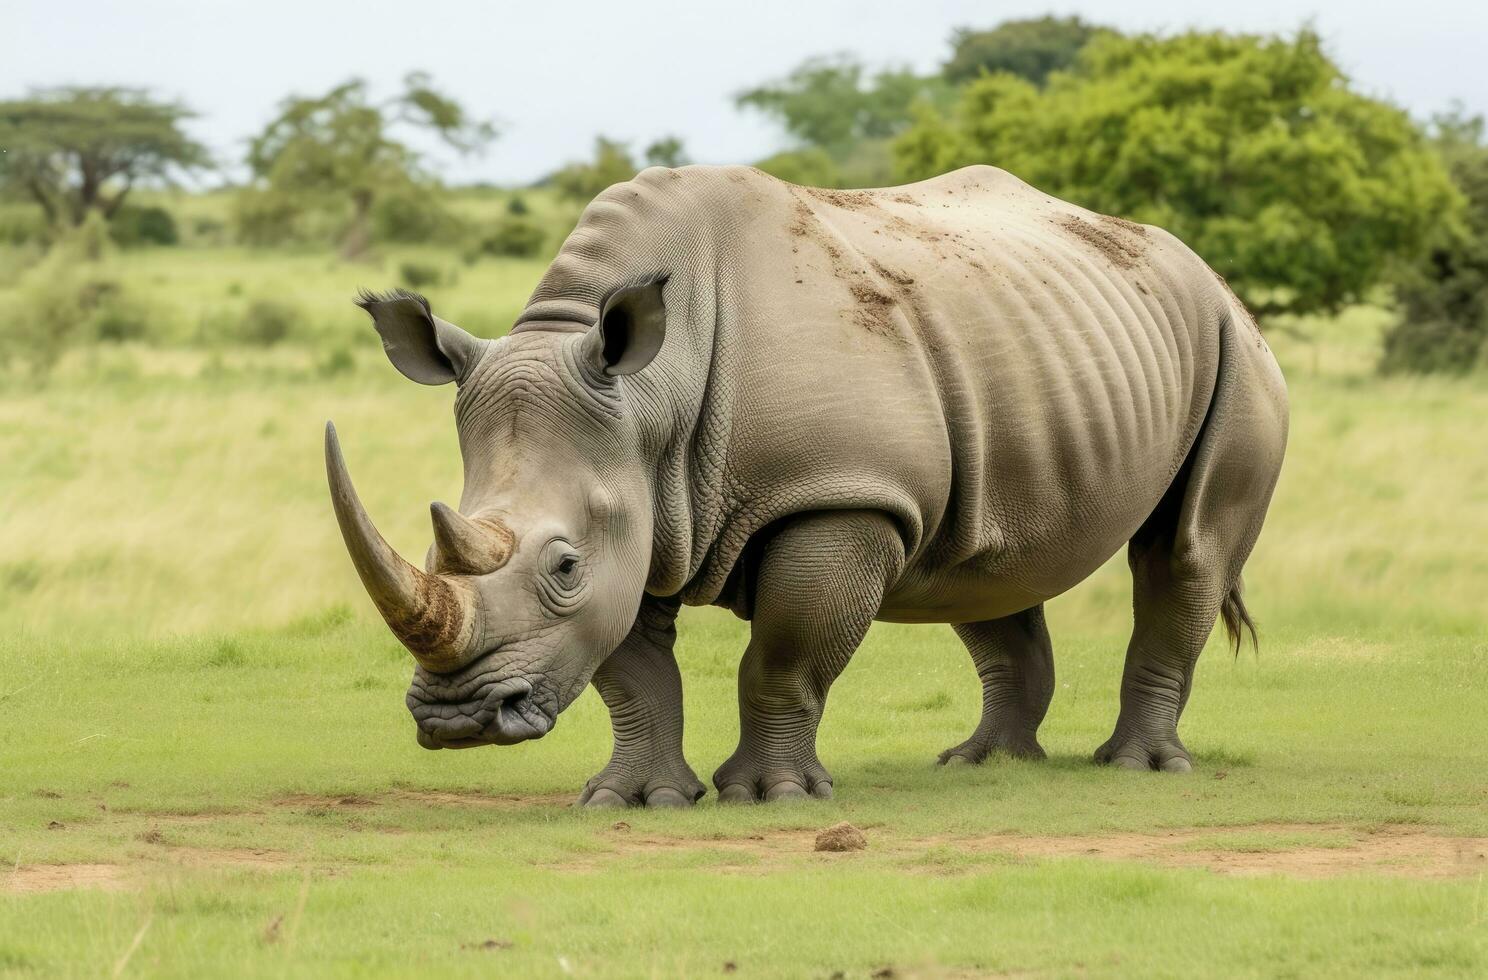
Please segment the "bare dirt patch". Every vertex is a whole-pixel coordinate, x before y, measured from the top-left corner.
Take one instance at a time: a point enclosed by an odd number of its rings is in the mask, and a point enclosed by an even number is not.
[[[109,864],[20,865],[0,875],[4,893],[31,894],[77,889],[89,889],[120,892],[129,886],[125,867]]]
[[[1169,867],[1202,868],[1219,874],[1243,876],[1274,874],[1303,879],[1369,874],[1431,879],[1470,877],[1488,872],[1488,838],[1454,837],[1416,826],[1400,825],[1366,828],[1337,824],[1274,824],[1189,828],[1143,833],[1129,832],[1087,835],[1042,835],[998,834],[971,836],[902,837],[885,828],[875,829],[873,854],[912,860],[937,852],[1004,855],[1013,860],[1087,858]],[[705,850],[717,858],[713,869],[745,873],[763,873],[816,862],[857,859],[853,852],[821,853],[816,849],[817,830],[784,830],[736,838],[690,839],[625,833],[608,836],[614,851],[552,864],[556,870],[599,872],[615,857]],[[934,862],[939,873],[960,873],[968,869]]]
[[[1172,867],[1202,867],[1221,874],[1243,875],[1280,874],[1304,879],[1366,873],[1425,878],[1469,877],[1488,871],[1488,838],[1452,837],[1414,826],[1392,825],[1375,828],[1352,828],[1345,825],[1266,824],[1224,828],[1191,828],[1161,832],[1058,836],[996,835],[962,842],[971,850],[1000,852],[1019,857],[1084,857],[1155,864]],[[1337,845],[1288,844],[1287,837],[1298,834],[1338,836]],[[1276,835],[1274,848],[1256,842],[1256,835]],[[1225,847],[1225,838],[1236,838],[1240,846]]]
[[[172,847],[164,856],[166,863],[194,867],[261,870],[278,870],[289,867],[293,864],[291,857],[281,852],[256,848],[212,848]]]
[[[392,804],[423,804],[433,806],[461,806],[512,810],[566,806],[573,802],[575,794],[518,795],[514,794],[488,794],[475,791],[423,790],[399,789],[371,796],[357,795],[348,796],[337,795],[295,794],[278,798],[273,801],[274,807],[293,808],[361,808]]]

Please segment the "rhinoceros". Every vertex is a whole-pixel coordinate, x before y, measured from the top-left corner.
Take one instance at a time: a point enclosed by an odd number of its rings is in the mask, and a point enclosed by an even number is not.
[[[982,683],[982,718],[968,739],[940,754],[940,763],[978,763],[993,753],[1042,758],[1037,733],[1055,686],[1044,603],[1082,581],[1126,543],[1134,587],[1134,621],[1113,733],[1093,758],[1120,767],[1182,772],[1193,764],[1177,732],[1198,655],[1221,616],[1238,651],[1242,630],[1255,631],[1241,597],[1241,571],[1256,541],[1282,464],[1289,415],[1283,377],[1255,322],[1219,276],[1170,233],[1061,202],[1001,170],[979,165],[906,187],[843,191],[798,187],[749,167],[650,168],[590,203],[506,337],[481,340],[434,315],[423,297],[404,291],[360,296],[394,367],[416,383],[456,385],[454,410],[465,479],[458,508],[432,504],[433,541],[421,572],[386,544],[358,502],[331,425],[324,446],[335,513],[356,569],[386,623],[417,660],[406,701],[427,749],[510,744],[547,735],[561,712],[592,682],[612,716],[614,755],[578,797],[587,806],[694,804],[706,791],[683,756],[681,677],[672,651],[679,605],[723,605],[751,623],[739,671],[739,743],[712,778],[722,803],[832,796],[833,779],[816,754],[816,735],[828,692],[874,620],[950,624],[969,650]]]

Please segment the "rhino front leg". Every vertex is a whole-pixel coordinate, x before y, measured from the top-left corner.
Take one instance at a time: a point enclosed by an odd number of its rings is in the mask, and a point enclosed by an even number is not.
[[[981,722],[968,740],[941,753],[940,765],[959,762],[980,763],[991,754],[1002,753],[1019,757],[1042,759],[1046,755],[1035,737],[1052,698],[1054,683],[1053,652],[1042,605],[1000,619],[956,625],[954,629],[971,654],[984,689]]]
[[[848,662],[879,610],[888,584],[896,578],[904,562],[904,547],[893,521],[880,513],[847,511],[806,515],[790,521],[765,547],[756,582],[751,639],[740,668],[739,687],[741,736],[737,750],[712,777],[722,803],[832,796],[832,778],[816,756],[816,736],[829,688]]]
[[[684,759],[682,748],[683,714],[681,679],[673,654],[678,600],[644,596],[637,618],[625,641],[597,670],[592,681],[611,713],[614,742],[612,758],[603,770],[589,781],[577,802],[590,807],[617,806],[688,807],[704,795],[706,789]]]

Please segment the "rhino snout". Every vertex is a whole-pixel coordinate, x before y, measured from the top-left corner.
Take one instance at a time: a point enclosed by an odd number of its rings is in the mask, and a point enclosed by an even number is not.
[[[520,676],[499,676],[501,669],[484,664],[489,656],[471,666],[477,669],[454,676],[433,674],[418,668],[405,701],[416,723],[418,744],[428,749],[463,748],[492,744],[507,745],[543,737],[554,725],[556,715],[544,706],[545,699],[528,678]]]

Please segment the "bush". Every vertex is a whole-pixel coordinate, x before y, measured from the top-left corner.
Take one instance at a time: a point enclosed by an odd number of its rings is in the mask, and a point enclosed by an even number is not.
[[[509,216],[499,222],[480,238],[474,249],[467,256],[467,262],[483,255],[492,256],[528,258],[541,254],[548,236],[539,225],[525,217]]]
[[[292,304],[281,300],[269,298],[261,298],[251,301],[232,329],[233,339],[255,346],[271,346],[282,341],[288,337],[301,317],[300,311]]]
[[[530,208],[523,196],[519,194],[515,194],[508,201],[506,207],[507,213],[514,216],[525,216],[530,212]]]
[[[298,206],[286,196],[254,188],[247,188],[238,192],[232,203],[232,219],[236,239],[243,244],[251,246],[273,246],[302,238]]]
[[[371,230],[374,241],[412,244],[457,242],[462,236],[463,230],[458,219],[446,209],[436,194],[424,187],[384,194],[375,201],[371,216]]]
[[[125,205],[115,212],[110,222],[110,234],[115,243],[126,248],[148,245],[170,246],[179,243],[179,236],[176,223],[170,212],[158,206],[141,206]]]
[[[841,175],[836,164],[830,155],[823,150],[814,148],[782,152],[760,161],[755,165],[761,170],[781,179],[798,185],[814,187],[841,187]]]
[[[93,210],[87,213],[82,224],[68,230],[58,238],[49,255],[59,269],[65,269],[73,265],[99,262],[113,252],[115,247],[106,220],[100,212]]]
[[[1385,371],[1464,373],[1476,367],[1488,367],[1488,144],[1484,140],[1484,120],[1447,117],[1436,120],[1437,142],[1455,182],[1469,204],[1461,226],[1444,230],[1425,260],[1404,271],[1396,285],[1401,317],[1386,335],[1381,368]]]
[[[142,300],[126,291],[119,282],[97,275],[90,266],[75,264],[59,249],[28,273],[21,281],[14,306],[0,325],[0,365],[18,357],[39,377],[48,373],[69,349],[99,340],[116,342],[149,338],[157,315]]]
[[[356,366],[355,358],[349,350],[344,347],[336,347],[316,363],[316,372],[323,377],[332,377],[350,373],[354,371]]]
[[[43,213],[38,208],[27,205],[0,205],[0,244],[16,246],[28,244],[45,242],[49,235],[50,230]]]
[[[143,340],[150,336],[152,325],[152,313],[145,305],[129,295],[116,295],[100,304],[92,319],[92,334],[96,339],[107,342],[119,342]]]
[[[214,218],[199,216],[192,221],[191,228],[193,240],[197,243],[213,245],[222,245],[226,239],[227,226],[223,222]]]
[[[442,271],[436,266],[414,262],[402,262],[399,267],[399,277],[402,285],[412,290],[417,291],[430,287],[437,287],[444,282],[445,277]]]

